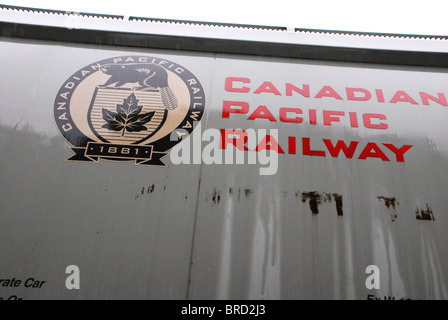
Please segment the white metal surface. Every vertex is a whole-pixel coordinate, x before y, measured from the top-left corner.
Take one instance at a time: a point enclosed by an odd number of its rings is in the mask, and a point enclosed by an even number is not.
[[[156,50],[119,48],[15,39],[0,39],[0,239],[0,298],[47,299],[357,299],[375,298],[448,299],[448,245],[446,229],[448,225],[448,154],[446,88],[448,77],[444,68],[404,67]],[[96,163],[65,161],[74,154],[58,128],[53,110],[59,90],[78,71],[100,60],[129,56],[154,57],[175,62],[193,73],[202,84],[207,102],[201,124],[202,133],[210,129],[278,129],[278,143],[285,152],[278,155],[278,171],[272,175],[260,175],[258,164],[173,164],[169,155],[164,158],[168,167],[138,166],[131,162],[113,162],[102,159]],[[80,290],[67,290],[65,268],[77,264],[81,275]],[[365,286],[368,265],[377,265],[380,271],[380,288],[370,290]],[[358,143],[351,158],[342,153],[332,156],[328,141],[335,147],[338,141]],[[242,102],[249,104],[248,112],[224,114],[225,101]],[[177,34],[203,28],[199,26],[164,26]],[[385,144],[397,147],[413,146],[400,156]],[[51,17],[53,24],[65,25],[67,17]],[[281,32],[278,41],[300,35]],[[162,33],[161,25],[150,24],[152,32]],[[123,29],[135,27],[135,22],[122,21]],[[234,30],[217,28],[217,37]],[[243,37],[253,37],[261,31],[246,31]],[[43,281],[40,287],[24,286],[36,282],[28,279]],[[2,11],[2,21],[16,14]],[[17,287],[11,286],[11,279],[22,281]],[[290,108],[288,113],[281,118],[281,108]],[[198,131],[182,143],[193,141]],[[295,138],[295,151],[291,146],[290,136]],[[109,21],[98,20],[104,29]],[[382,114],[385,118],[364,116]],[[434,41],[435,45],[447,45],[441,41]],[[311,120],[315,109],[316,124]]]

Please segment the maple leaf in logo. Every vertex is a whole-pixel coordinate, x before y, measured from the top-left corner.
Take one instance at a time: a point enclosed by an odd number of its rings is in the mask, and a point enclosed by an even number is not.
[[[116,113],[104,108],[102,109],[103,119],[107,122],[101,126],[109,130],[118,131],[122,132],[121,136],[123,137],[126,132],[136,132],[145,131],[149,129],[144,125],[151,120],[155,113],[155,111],[150,112],[141,114],[143,106],[138,105],[138,100],[133,93],[124,99],[122,104],[117,104],[116,109]]]

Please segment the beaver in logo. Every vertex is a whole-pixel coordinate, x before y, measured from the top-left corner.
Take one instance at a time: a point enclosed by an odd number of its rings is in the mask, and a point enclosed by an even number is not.
[[[109,64],[101,66],[100,70],[104,73],[111,76],[102,87],[120,87],[129,83],[137,83],[141,86],[136,89],[152,88],[159,89],[164,107],[169,110],[172,110],[176,108],[178,104],[176,97],[168,85],[168,75],[166,69],[154,64]]]

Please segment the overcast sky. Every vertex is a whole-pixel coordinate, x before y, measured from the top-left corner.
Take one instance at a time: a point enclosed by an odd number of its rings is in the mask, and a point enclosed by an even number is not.
[[[329,0],[229,0],[148,0],[144,1],[130,0],[112,0],[106,1],[78,0],[0,0],[1,4],[70,11],[158,18],[262,25],[318,29],[410,34],[443,35],[448,36],[448,0],[427,0],[423,1],[407,0]]]

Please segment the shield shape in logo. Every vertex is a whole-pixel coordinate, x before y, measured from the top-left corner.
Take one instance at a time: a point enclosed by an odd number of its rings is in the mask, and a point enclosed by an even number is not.
[[[138,144],[143,143],[159,131],[166,121],[168,111],[164,106],[162,102],[161,95],[158,89],[152,89],[138,90],[127,88],[99,87],[96,88],[88,113],[88,119],[90,128],[100,140],[106,143],[133,144]]]

